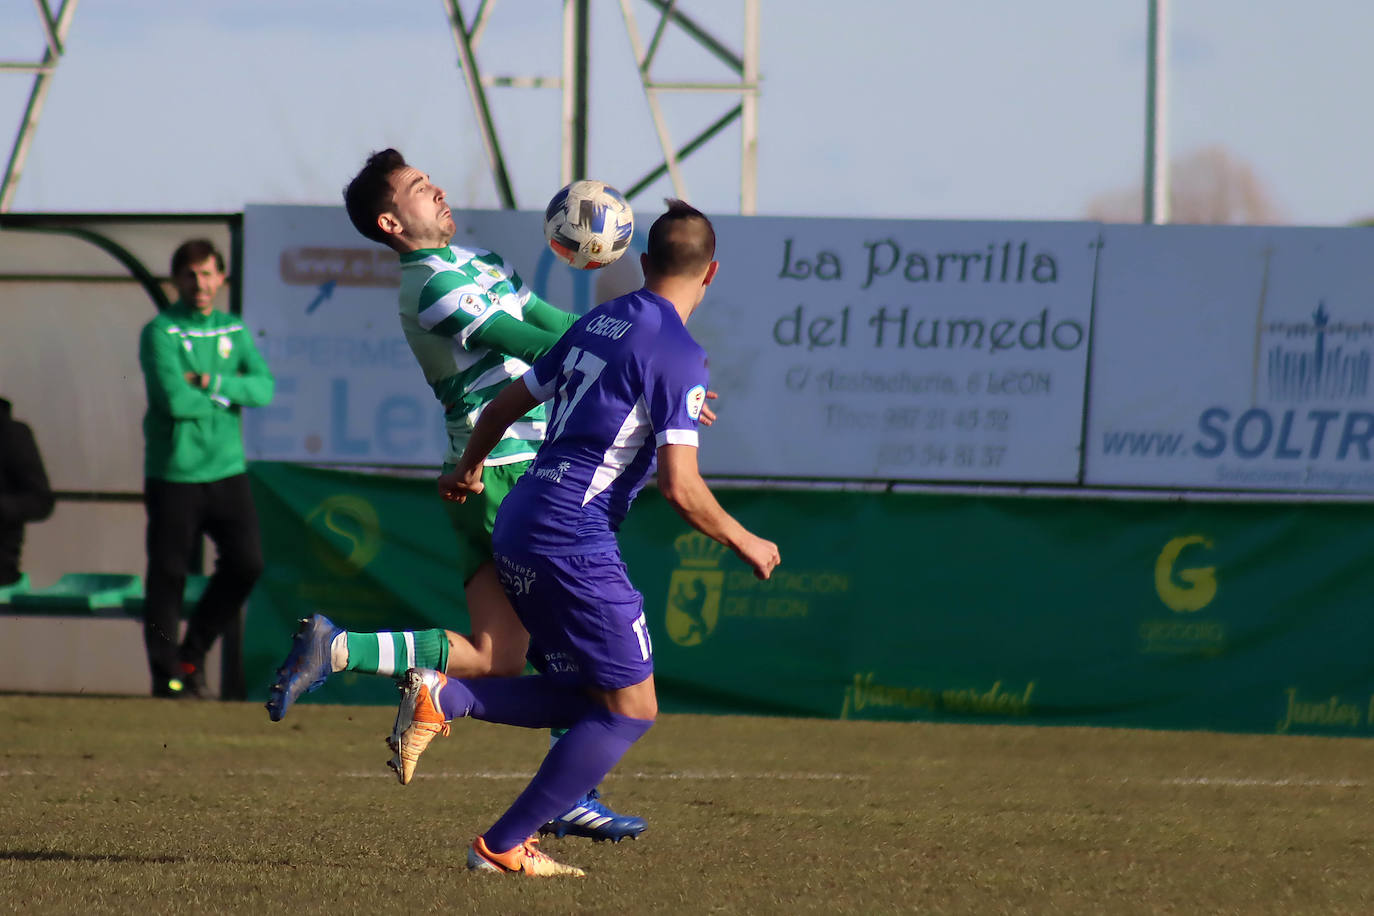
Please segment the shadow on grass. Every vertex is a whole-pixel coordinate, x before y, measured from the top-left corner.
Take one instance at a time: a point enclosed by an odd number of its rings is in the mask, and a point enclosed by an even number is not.
[[[125,863],[167,864],[191,862],[191,858],[183,856],[152,856],[96,854],[73,853],[59,850],[0,850],[0,861],[59,861]]]

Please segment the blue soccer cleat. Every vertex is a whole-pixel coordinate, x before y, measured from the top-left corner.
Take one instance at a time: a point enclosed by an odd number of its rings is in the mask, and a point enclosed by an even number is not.
[[[332,672],[331,649],[334,638],[344,631],[326,617],[318,614],[302,621],[287,658],[277,672],[266,705],[271,721],[280,721],[290,707],[300,696],[321,686]]]
[[[600,802],[600,793],[593,788],[588,795],[563,814],[539,828],[539,834],[553,834],[560,839],[569,834],[589,838],[595,841],[609,840],[613,842],[636,837],[647,829],[647,822],[640,817],[619,815]]]

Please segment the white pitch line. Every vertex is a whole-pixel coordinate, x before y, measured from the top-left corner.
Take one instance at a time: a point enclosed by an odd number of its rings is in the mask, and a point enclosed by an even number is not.
[[[790,772],[678,771],[653,773],[646,772],[612,773],[612,778],[676,781],[718,781],[737,780],[851,782],[868,781],[870,776],[858,774]],[[530,780],[534,776],[534,771],[443,771],[416,773],[414,779]],[[274,769],[232,770],[223,774],[228,777],[275,778],[297,774]],[[390,780],[395,778],[394,774],[380,766],[377,771],[348,771],[338,774],[341,778],[358,779],[385,778]]]
[[[1302,778],[1285,778],[1271,779],[1224,777],[1179,777],[1161,780],[1161,784],[1185,786],[1215,786],[1238,787],[1281,788],[1297,787],[1302,788],[1362,788],[1365,784],[1359,781],[1349,780],[1322,780]]]
[[[627,773],[611,773],[612,778],[675,781],[718,781],[741,780],[787,781],[867,781],[869,777],[864,775],[833,773],[777,772],[746,773],[729,771],[685,771],[654,773],[641,772]],[[456,772],[419,773],[413,778],[502,780],[511,779],[529,780],[535,774],[531,771],[526,772],[460,771]],[[348,778],[372,778],[376,773],[354,771],[342,775]],[[388,778],[395,778],[392,774],[387,773]]]
[[[651,773],[647,772],[611,773],[614,778],[672,781],[722,781],[745,780],[822,782],[866,782],[871,777],[861,774],[790,772],[679,771]],[[1178,777],[1159,779],[1158,784],[1176,786],[1211,786],[1251,788],[1363,788],[1367,783],[1351,779],[1324,780],[1299,777],[1270,779],[1243,777],[1205,777]],[[535,774],[531,771],[458,771],[416,773],[414,779],[528,780]],[[225,777],[254,778],[278,778],[297,774],[276,769],[257,769],[225,772]],[[394,774],[383,769],[379,771],[349,771],[338,774],[342,779],[394,779]],[[0,779],[46,775],[32,770],[0,770]],[[1124,778],[1118,782],[1125,783],[1136,781]]]

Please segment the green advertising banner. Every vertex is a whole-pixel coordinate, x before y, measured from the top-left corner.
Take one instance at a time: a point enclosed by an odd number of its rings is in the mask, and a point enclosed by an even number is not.
[[[765,583],[720,545],[690,530],[654,490],[645,489],[620,534],[622,549],[650,621],[661,706],[667,712],[776,714],[857,719],[1011,722],[1344,735],[1374,735],[1374,571],[1366,550],[1374,507],[1358,504],[1141,501],[787,490],[724,490],[718,497],[747,527],[778,542],[784,563]],[[454,560],[455,544],[430,479],[401,479],[259,463],[251,469],[263,524],[268,569],[250,604],[244,657],[250,696],[263,698],[298,617],[316,610],[355,630],[467,625]],[[386,679],[339,675],[314,697],[331,702],[393,702],[396,691]]]

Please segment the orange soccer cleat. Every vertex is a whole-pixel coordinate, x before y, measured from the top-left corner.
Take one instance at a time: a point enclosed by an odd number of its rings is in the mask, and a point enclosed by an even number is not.
[[[505,853],[497,854],[489,850],[483,837],[479,836],[474,841],[468,852],[467,863],[469,870],[540,877],[566,876],[581,877],[586,875],[582,869],[559,863],[537,848],[538,840],[532,837]]]

